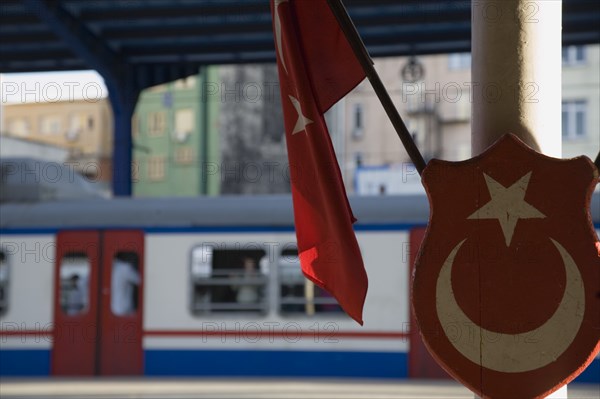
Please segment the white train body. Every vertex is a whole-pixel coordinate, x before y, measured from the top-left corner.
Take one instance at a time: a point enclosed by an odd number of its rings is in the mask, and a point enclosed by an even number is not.
[[[0,375],[92,375],[317,376],[391,378],[444,376],[425,353],[416,328],[411,328],[410,293],[411,257],[420,243],[411,241],[411,232],[422,230],[428,221],[428,206],[424,196],[353,198],[351,202],[358,220],[355,229],[369,278],[369,289],[364,309],[364,327],[357,324],[331,303],[331,298],[303,279],[298,283],[299,270],[294,257],[295,238],[290,197],[239,197],[207,199],[129,199],[0,206],[2,267],[0,271]],[[128,254],[141,278],[135,301],[135,312],[124,316],[115,313],[111,300],[111,270],[114,260]],[[260,300],[248,306],[231,299],[240,288],[241,271],[229,266],[245,256],[255,259],[257,267],[252,285],[258,288]],[[77,285],[85,284],[87,299],[81,310],[70,313],[64,302]],[[598,358],[579,380],[599,382]],[[600,215],[594,213],[596,224]]]

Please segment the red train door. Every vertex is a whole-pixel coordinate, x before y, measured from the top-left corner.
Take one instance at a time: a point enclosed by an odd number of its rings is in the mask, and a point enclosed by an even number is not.
[[[74,232],[58,232],[57,237],[54,310],[54,339],[51,362],[53,375],[75,375],[82,376],[105,375],[134,375],[143,373],[142,324],[143,262],[144,244],[143,233],[139,231],[78,231]]]
[[[104,234],[103,244],[101,310],[102,339],[101,343],[102,349],[99,354],[99,374],[104,375],[138,375],[143,373],[143,350],[142,343],[143,271],[144,237],[141,231],[109,231]]]
[[[449,379],[451,378],[437,363],[429,353],[422,340],[420,334],[414,314],[411,307],[411,329],[410,340],[409,363],[409,377],[423,379]],[[420,246],[425,234],[425,228],[417,228],[410,231],[410,273],[409,277],[411,282],[411,291],[412,289],[412,276],[416,259]]]
[[[87,376],[94,375],[96,370],[96,358],[98,337],[100,333],[97,321],[98,317],[99,257],[99,233],[94,231],[79,231],[75,232],[58,232],[57,237],[56,260],[54,287],[54,316],[53,345],[51,365],[52,373],[56,375],[70,375]]]

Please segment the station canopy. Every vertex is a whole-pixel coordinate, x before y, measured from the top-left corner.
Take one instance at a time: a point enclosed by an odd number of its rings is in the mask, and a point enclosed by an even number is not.
[[[78,70],[94,69],[102,76],[109,92],[114,118],[115,145],[113,149],[113,194],[117,196],[131,196],[131,163],[132,157],[131,118],[139,93],[145,88],[196,74],[203,65],[275,62],[275,53],[269,0],[0,0],[0,73]],[[343,0],[372,57],[468,52],[471,48],[471,0]],[[578,45],[600,43],[600,0],[563,0],[563,45]],[[480,7],[490,7],[484,11],[492,24],[496,18],[514,17],[498,15],[491,3],[473,0]],[[533,24],[536,17],[535,2],[529,7]]]
[[[0,73],[94,69],[105,75],[117,75],[125,69],[135,78],[139,89],[194,74],[201,65],[274,62],[275,57],[269,0],[1,0],[0,5]],[[349,11],[372,57],[460,52],[470,52],[471,22],[471,1],[455,0],[344,0]],[[563,0],[563,45],[600,43],[600,0]],[[490,10],[490,18],[494,18],[494,11]]]

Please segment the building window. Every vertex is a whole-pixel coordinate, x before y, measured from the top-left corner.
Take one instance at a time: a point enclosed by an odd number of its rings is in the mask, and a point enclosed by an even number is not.
[[[364,162],[364,157],[362,152],[355,152],[354,155],[355,167],[358,168],[362,167]]]
[[[60,265],[60,305],[63,312],[68,316],[77,316],[86,313],[89,307],[89,295],[90,263],[89,259],[85,253],[69,253],[62,258]]]
[[[563,101],[562,106],[562,135],[563,139],[570,140],[579,139],[586,136],[587,105],[587,102],[583,100],[576,100],[574,101]]]
[[[45,135],[56,135],[61,133],[62,129],[62,121],[59,116],[51,115],[47,115],[49,116],[44,116],[40,118],[40,132]]]
[[[8,307],[8,287],[9,279],[8,260],[6,255],[4,251],[0,250],[0,317],[7,313]]]
[[[139,182],[140,176],[139,168],[140,162],[141,161],[136,160],[132,160],[132,171],[131,169],[132,182],[135,183]]]
[[[165,131],[166,127],[166,113],[163,111],[159,111],[155,112],[148,113],[148,135],[154,137],[163,135]]]
[[[194,113],[192,108],[177,110],[175,114],[175,128],[173,132],[173,139],[179,142],[185,142],[190,135],[191,135],[194,128]]]
[[[140,130],[139,128],[140,124],[139,122],[139,118],[137,114],[134,114],[132,117],[131,123],[132,135],[134,137],[139,137]]]
[[[65,136],[67,140],[71,142],[76,141],[80,138],[83,130],[84,124],[86,120],[86,116],[81,114],[71,114],[69,117],[69,127],[67,131]]]
[[[449,70],[466,70],[471,68],[471,53],[453,53],[448,55],[448,66]]]
[[[352,134],[353,138],[357,139],[361,139],[364,135],[364,108],[362,104],[359,103],[354,105],[352,116]]]
[[[31,130],[29,121],[25,118],[16,118],[8,121],[7,124],[9,134],[15,136],[26,136],[30,134]]]
[[[152,181],[161,181],[165,179],[166,173],[166,157],[162,156],[153,156],[148,158],[147,169],[148,179]]]
[[[268,264],[265,251],[254,246],[248,245],[248,249],[228,248],[215,248],[209,245],[199,245],[192,250],[190,271],[191,281],[191,312],[195,315],[202,315],[214,313],[239,312],[265,314],[268,310],[267,298]]]
[[[321,313],[342,313],[343,311],[335,299],[326,291],[317,286],[311,281],[305,278],[301,270],[297,249],[284,249],[279,259],[280,303],[280,312],[283,314],[296,315],[300,314],[310,316]]]
[[[176,149],[175,154],[175,161],[177,164],[188,165],[193,164],[194,160],[194,154],[193,149],[189,146],[184,146]]]
[[[581,64],[585,63],[586,59],[586,52],[584,46],[568,46],[562,48],[562,61],[564,65],[574,65]]]

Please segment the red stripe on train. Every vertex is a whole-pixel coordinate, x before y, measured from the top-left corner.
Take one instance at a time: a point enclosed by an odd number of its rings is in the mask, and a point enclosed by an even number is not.
[[[197,336],[229,336],[250,335],[254,337],[272,337],[276,338],[303,337],[334,338],[383,339],[408,339],[411,333],[399,332],[380,332],[374,331],[364,332],[342,331],[329,331],[325,330],[317,331],[303,331],[298,325],[298,328],[291,328],[281,331],[262,329],[243,328],[238,330],[214,330],[210,329],[200,330],[182,330],[178,331],[170,330],[150,330],[144,331],[144,336],[149,336],[153,337],[160,336],[192,337]]]
[[[305,337],[332,338],[382,339],[408,339],[411,333],[397,332],[378,332],[374,331],[366,332],[338,331],[305,331],[290,329],[283,331],[260,330],[252,329],[228,330],[208,330],[148,330],[143,332],[143,336],[158,337],[174,337],[217,336],[228,336],[251,335],[257,337],[289,338],[291,336],[300,338]],[[10,330],[8,331],[0,331],[0,336],[53,336],[54,330]]]

